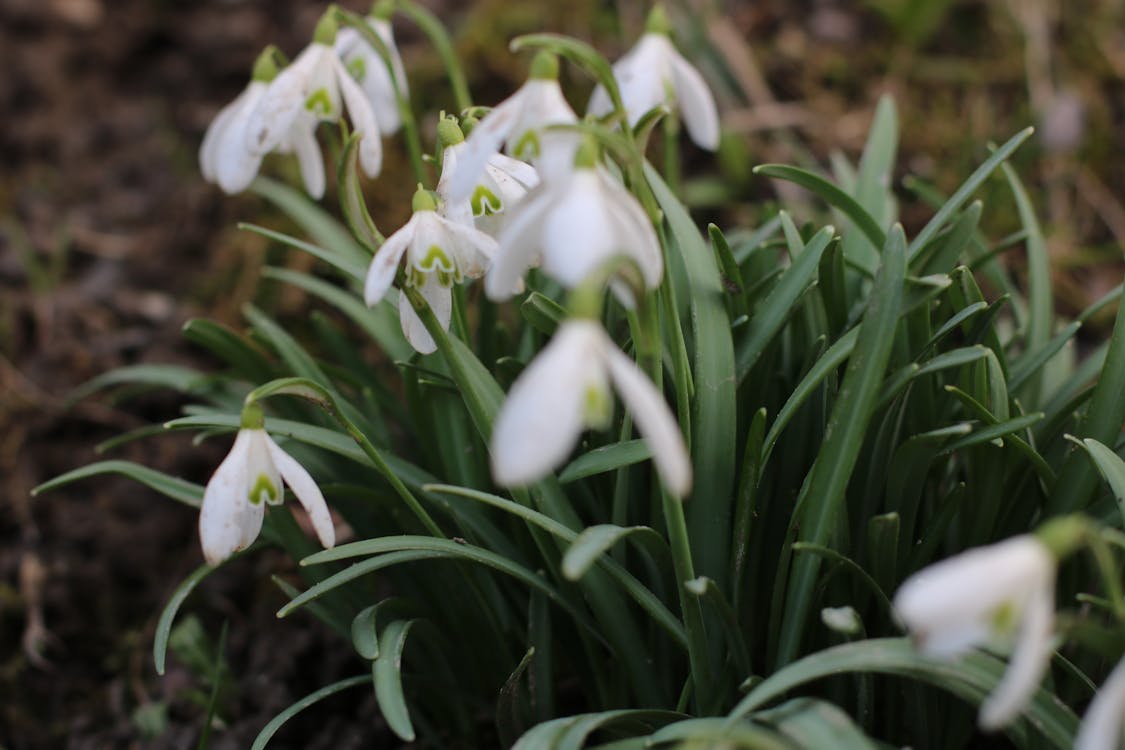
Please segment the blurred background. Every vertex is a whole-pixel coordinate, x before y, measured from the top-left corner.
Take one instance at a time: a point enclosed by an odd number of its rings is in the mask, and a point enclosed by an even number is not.
[[[309,619],[275,620],[283,596],[268,579],[290,563],[269,553],[239,561],[201,586],[183,609],[166,678],[154,675],[150,650],[157,615],[178,583],[200,563],[194,513],[129,482],[99,479],[31,499],[32,486],[97,458],[95,447],[112,436],[175,416],[180,403],[163,393],[133,395],[126,407],[108,398],[68,400],[75,386],[116,366],[141,362],[213,365],[178,335],[184,321],[201,315],[237,328],[242,304],[253,299],[284,318],[306,305],[300,293],[258,283],[264,262],[308,264],[235,227],[240,219],[285,228],[284,220],[253,195],[229,197],[201,181],[195,156],[204,130],[219,108],[241,92],[257,51],[272,41],[292,57],[303,47],[326,3],[309,0],[0,0],[0,679],[0,748],[195,747],[204,718],[221,623],[230,623],[219,706],[226,727],[213,736],[213,748],[244,748],[270,717],[310,690],[358,671],[346,648]],[[754,164],[779,161],[825,169],[841,156],[857,161],[878,97],[891,93],[899,106],[901,148],[895,183],[908,174],[949,193],[987,156],[987,147],[1034,123],[1039,131],[1014,157],[1046,229],[1059,305],[1072,314],[1121,281],[1125,225],[1125,173],[1118,155],[1125,144],[1125,4],[1119,0],[748,0],[744,2],[667,1],[682,49],[697,62],[718,96],[726,135],[719,159],[685,148],[685,192],[701,220],[725,226],[754,226],[781,201],[801,220],[818,218],[816,203],[751,174]],[[548,30],[583,37],[613,59],[629,47],[642,30],[648,4],[636,1],[545,3],[531,0],[421,1],[445,21],[463,58],[476,101],[494,104],[522,82],[527,60],[509,54],[506,41],[519,33]],[[350,690],[296,721],[274,740],[277,747],[352,748],[387,740],[370,694]],[[395,29],[423,127],[431,129],[450,99],[439,61],[417,28],[398,17]],[[204,483],[226,447],[170,436],[125,445],[107,452]],[[392,232],[406,216],[413,184],[400,144],[391,140],[383,175],[368,186],[369,202],[383,229]],[[984,188],[986,233],[995,239],[1019,228],[1014,205],[1001,179]],[[896,186],[908,234],[930,211],[908,189]],[[563,80],[580,112],[591,85],[570,69]],[[1018,245],[1002,256],[1019,275],[1024,258]],[[264,171],[292,176],[294,165],[272,159]],[[1086,342],[1105,335],[1110,320],[1093,321]],[[367,3],[349,0],[340,4],[363,12]]]

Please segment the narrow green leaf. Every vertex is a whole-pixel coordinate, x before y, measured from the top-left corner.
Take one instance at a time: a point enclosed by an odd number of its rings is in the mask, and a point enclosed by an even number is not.
[[[274,230],[249,223],[240,223],[237,228],[263,236],[302,251],[324,262],[337,271],[345,278],[356,284],[362,284],[366,275],[367,266],[362,263],[329,251],[313,244]]]
[[[371,679],[370,675],[361,675],[344,679],[319,689],[299,700],[274,717],[260,732],[254,740],[251,750],[264,750],[273,736],[289,719],[327,697],[352,687],[370,683]]]
[[[946,446],[941,454],[949,454],[976,445],[989,442],[996,439],[1005,437],[1026,429],[1041,420],[1044,415],[1041,411],[997,423],[976,431]]]
[[[651,535],[658,544],[663,538],[652,529],[646,526],[623,527],[611,524],[600,524],[585,528],[571,544],[563,558],[561,568],[565,577],[570,580],[579,580],[600,557],[620,540],[635,534]]]
[[[374,661],[372,667],[374,687],[377,702],[385,720],[393,732],[403,741],[411,742],[416,738],[403,691],[401,667],[406,638],[415,620],[395,620],[388,624],[379,640],[379,656]]]
[[[836,750],[877,750],[880,746],[865,735],[848,714],[833,704],[810,698],[796,698],[773,709],[756,712],[753,719],[775,726],[779,732],[794,742],[801,748],[832,748]]]
[[[1049,261],[1045,239],[1030,199],[1015,171],[1007,164],[1001,164],[1003,170],[1015,199],[1022,226],[1026,234],[1026,248],[1028,275],[1028,318],[1025,330],[1025,341],[1028,350],[1035,351],[1046,345],[1051,334],[1053,311]],[[1036,394],[1041,383],[1040,379],[1032,390]],[[1030,403],[1036,403],[1038,399],[1032,398]]]
[[[338,191],[341,208],[348,226],[355,238],[373,255],[385,240],[368,212],[359,178],[358,163],[358,144],[363,134],[353,132],[349,137],[340,156],[340,167],[338,175]],[[372,35],[381,41],[377,34]]]
[[[886,235],[869,213],[853,198],[841,189],[824,178],[806,170],[786,165],[776,164],[767,164],[754,167],[754,173],[795,183],[818,195],[830,205],[838,209],[848,216],[875,247],[882,248],[886,242]]]
[[[651,458],[651,451],[646,441],[639,439],[635,439],[603,446],[583,454],[566,466],[558,475],[559,483],[566,484],[581,479],[636,464]]]
[[[342,262],[360,266],[365,269],[371,257],[339,222],[302,192],[283,183],[259,175],[251,185],[251,190],[272,202],[326,250],[337,255]]]
[[[1104,479],[1108,483],[1116,498],[1123,517],[1125,517],[1125,462],[1111,449],[1098,441],[1091,438],[1080,440],[1072,438],[1073,442],[1085,449]]]
[[[71,471],[47,481],[32,490],[32,496],[37,495],[89,477],[107,474],[120,474],[147,486],[161,494],[195,508],[201,505],[204,488],[200,485],[178,478],[133,462],[118,460],[109,460],[90,464]]]
[[[552,336],[562,320],[567,317],[567,312],[563,307],[553,300],[537,291],[532,291],[520,305],[521,314],[526,321],[542,334]]]
[[[182,393],[191,393],[208,380],[207,376],[191,368],[176,365],[158,364],[139,364],[116,368],[91,379],[76,388],[67,396],[66,404],[72,404],[100,390],[117,385],[139,385],[170,389]]]

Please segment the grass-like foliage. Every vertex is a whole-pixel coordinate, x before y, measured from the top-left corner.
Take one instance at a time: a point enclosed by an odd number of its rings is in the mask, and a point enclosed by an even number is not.
[[[983,723],[1022,748],[1072,746],[1082,710],[1125,648],[1120,535],[1125,468],[1117,452],[1125,409],[1125,305],[1110,340],[1077,358],[1073,339],[1087,318],[1119,301],[1121,286],[1070,321],[1054,310],[1043,235],[1018,177],[1005,163],[1029,131],[982,155],[980,167],[909,236],[896,221],[897,201],[922,199],[892,190],[898,125],[893,102],[881,101],[861,160],[833,176],[782,165],[760,166],[760,176],[798,183],[811,193],[802,217],[760,209],[754,227],[701,227],[678,197],[675,139],[682,120],[691,138],[708,147],[708,123],[697,118],[698,92],[660,83],[665,99],[639,113],[627,79],[582,42],[537,34],[516,46],[553,53],[596,78],[602,112],[529,130],[544,152],[553,138],[579,141],[568,165],[626,191],[661,257],[630,256],[635,235],[615,239],[614,254],[571,280],[547,240],[510,302],[494,301],[490,284],[459,284],[475,274],[431,233],[421,261],[411,245],[393,291],[373,290],[375,270],[402,235],[379,231],[379,211],[365,204],[358,173],[374,167],[370,130],[341,85],[355,134],[340,127],[338,214],[282,183],[259,176],[252,187],[302,227],[302,237],[247,227],[320,261],[313,273],[270,267],[265,278],[309,293],[309,319],[286,325],[251,307],[243,331],[192,320],[183,333],[222,363],[211,373],[148,365],[109,373],[87,390],[127,383],[176,388],[192,404],[163,427],[221,440],[237,430],[277,464],[236,500],[264,518],[261,544],[281,546],[300,562],[300,581],[278,579],[290,599],[278,616],[313,616],[337,631],[362,674],[314,692],[264,729],[254,748],[263,747],[290,716],[343,689],[372,687],[390,730],[426,746],[547,748],[964,746]],[[419,181],[414,216],[450,216],[453,198],[431,179],[404,82],[392,91]],[[433,36],[450,69],[470,153],[497,125],[471,98],[440,27],[416,5],[391,3]],[[557,468],[502,486],[507,450],[539,455],[572,417],[590,428]],[[123,473],[178,501],[199,506],[205,487],[125,462],[108,461],[77,469],[40,490],[107,472]],[[519,381],[550,343],[578,337],[576,323],[598,332],[572,362],[550,352],[555,387],[524,399]],[[160,620],[154,649],[159,672],[177,610],[214,567],[207,563],[181,585]],[[332,11],[325,18],[353,29],[393,69],[394,45],[362,19]],[[998,241],[982,231],[982,215],[1015,208],[1022,224],[1020,235]],[[323,550],[304,532],[278,492],[282,476],[313,515]],[[523,207],[563,205],[544,163]],[[671,439],[640,395],[646,381],[680,426]],[[1027,251],[1027,279],[1014,280],[997,254],[1015,241]],[[988,181],[1008,181],[1012,202],[984,208],[973,196]],[[317,521],[317,485],[334,514],[338,544]],[[902,588],[917,571],[974,548],[985,548]],[[212,481],[207,502],[231,476],[240,446]],[[650,137],[665,142],[659,169],[644,159]],[[673,465],[678,450],[690,457],[690,491]],[[253,533],[217,556],[254,554]],[[285,61],[271,53],[255,75],[269,79]],[[507,393],[527,422],[504,424]],[[549,56],[532,69],[534,82],[552,81]],[[513,200],[498,217],[517,225],[521,203]],[[436,157],[459,143],[445,125]],[[500,224],[498,266],[514,233]],[[544,231],[582,232],[542,219]],[[560,406],[574,388],[575,415]],[[1033,563],[1009,562],[1018,546]],[[231,166],[211,153],[211,171]]]

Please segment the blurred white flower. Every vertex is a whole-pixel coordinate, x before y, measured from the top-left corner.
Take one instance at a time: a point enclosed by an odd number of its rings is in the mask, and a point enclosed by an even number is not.
[[[577,133],[548,130],[548,126],[574,124],[579,120],[565,99],[557,80],[558,64],[555,56],[540,52],[533,61],[529,78],[521,88],[494,108],[473,128],[459,157],[459,165],[454,179],[450,181],[448,194],[453,201],[461,201],[470,197],[487,163],[504,146],[507,153],[516,159],[532,163],[544,178],[570,170],[579,140]]]
[[[977,645],[1000,646],[1015,641],[1008,670],[993,692],[980,707],[979,722],[984,729],[996,729],[1012,721],[1036,691],[1053,653],[1054,587],[1057,562],[1053,553],[1033,535],[1022,535],[988,546],[977,548],[929,566],[906,580],[896,594],[893,606],[925,654],[950,659]]]
[[[245,190],[257,175],[264,153],[252,150],[248,146],[247,128],[251,116],[277,73],[273,58],[273,48],[268,48],[258,59],[251,82],[237,98],[221,110],[206,131],[199,153],[201,171],[205,179],[218,185],[224,191],[231,194]],[[323,161],[315,137],[317,120],[310,115],[302,113],[293,119],[287,131],[283,133],[275,148],[280,153],[296,153],[306,190],[314,199],[323,196],[325,182]]]
[[[500,229],[499,217],[525,196],[529,190],[539,184],[538,174],[531,165],[500,153],[492,154],[487,160],[484,171],[480,172],[470,195],[460,200],[454,200],[451,195],[450,186],[463,166],[463,155],[467,147],[461,130],[453,120],[443,117],[438,126],[439,138],[445,145],[442,154],[442,169],[436,192],[443,202],[441,213],[451,220],[494,234]]]
[[[391,69],[372,45],[367,42],[359,31],[350,27],[341,29],[337,35],[334,47],[339,57],[353,77],[360,85],[372,107],[381,131],[388,135],[397,132],[402,123],[395,94],[395,83],[405,98],[410,94],[402,60],[394,40],[392,27],[389,20],[375,15],[369,15],[364,19],[383,42],[391,58]]]
[[[243,427],[238,433],[231,450],[210,479],[205,489],[199,521],[199,531],[205,560],[212,565],[217,565],[232,554],[249,546],[257,538],[262,525],[265,504],[277,505],[283,502],[282,478],[287,483],[307,513],[319,540],[326,549],[335,545],[334,526],[323,495],[309,473],[294,459],[277,445],[262,427],[260,407],[251,406],[244,412]]]
[[[405,284],[416,288],[426,300],[443,328],[448,329],[452,312],[451,286],[466,277],[477,278],[483,275],[495,252],[496,242],[492,237],[472,227],[457,223],[439,215],[433,198],[420,187],[413,199],[414,213],[408,222],[384,242],[373,258],[365,280],[364,299],[370,307],[382,300],[393,282],[403,255],[407,255]],[[403,293],[399,298],[400,323],[407,339],[418,352],[425,354],[436,350],[436,345],[407,298]]]
[[[1074,746],[1075,750],[1119,750],[1125,746],[1125,660],[1122,660],[1116,667],[1099,689],[1084,716]]]
[[[690,492],[692,469],[680,429],[661,394],[630,358],[622,353],[596,321],[571,318],[560,325],[553,339],[513,384],[495,422],[491,440],[492,470],[494,479],[503,486],[525,485],[540,479],[563,462],[585,428],[606,428],[612,418],[613,406],[610,383],[620,395],[652,453],[654,465],[667,489],[681,498]]]
[[[498,237],[500,248],[485,281],[485,291],[491,299],[500,300],[510,297],[529,267],[540,261],[544,272],[568,288],[574,288],[592,271],[614,256],[623,255],[634,261],[642,274],[645,286],[650,289],[659,286],[663,273],[663,258],[655,230],[637,199],[603,168],[584,161],[584,146],[578,159],[584,162],[562,178],[545,181],[528,195],[509,216]],[[632,295],[624,285],[613,282],[612,287],[623,304],[632,305]]]
[[[659,6],[650,15],[648,29],[633,48],[612,66],[631,127],[635,126],[644,114],[661,104],[679,110],[690,137],[699,147],[712,151],[718,148],[720,137],[719,119],[714,97],[700,73],[680,55],[670,40],[668,22]],[[605,88],[599,85],[592,94],[587,110],[591,114],[602,116],[611,112],[613,107]]]
[[[375,177],[381,169],[382,147],[377,119],[371,103],[349,73],[333,48],[337,26],[327,13],[318,26],[314,41],[284,70],[270,83],[251,112],[245,128],[246,145],[251,153],[261,155],[271,151],[283,144],[296,123],[305,118],[314,123],[322,121],[335,122],[343,116],[346,107],[354,131],[360,133],[359,154],[360,165],[368,176]]]

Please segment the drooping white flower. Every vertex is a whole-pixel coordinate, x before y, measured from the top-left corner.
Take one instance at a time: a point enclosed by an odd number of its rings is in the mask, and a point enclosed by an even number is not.
[[[257,538],[262,525],[265,504],[278,505],[283,502],[282,479],[289,486],[307,513],[319,540],[326,549],[335,545],[335,529],[323,495],[309,473],[294,459],[277,445],[263,428],[263,419],[260,407],[252,405],[244,409],[243,422],[230,452],[211,477],[205,489],[199,521],[199,531],[204,557],[209,564],[216,565],[234,553],[247,547]]]
[[[329,11],[320,21],[313,42],[284,70],[272,81],[249,116],[245,134],[247,147],[253,154],[264,154],[278,147],[300,118],[310,118],[314,122],[335,122],[342,117],[346,108],[355,132],[360,133],[359,154],[360,165],[368,176],[375,177],[381,169],[382,147],[378,121],[371,104],[339,58],[333,46],[336,34],[336,24]]]
[[[413,198],[414,213],[409,222],[387,239],[375,254],[365,280],[364,299],[369,306],[376,305],[383,298],[393,282],[403,255],[407,255],[405,284],[416,288],[426,300],[443,328],[448,329],[452,312],[451,286],[466,277],[478,278],[484,274],[495,252],[496,242],[492,237],[472,227],[454,222],[439,215],[435,200],[420,187]],[[436,350],[436,345],[404,293],[399,298],[400,320],[405,337],[418,352],[425,354]]]
[[[1115,668],[1100,688],[1084,715],[1074,746],[1074,750],[1119,750],[1125,746],[1125,658]]]
[[[442,154],[442,169],[436,192],[443,202],[442,215],[454,221],[494,234],[499,230],[499,217],[525,196],[529,190],[539,184],[538,173],[531,165],[500,153],[493,154],[488,158],[484,170],[478,175],[471,194],[460,200],[453,200],[450,187],[463,167],[463,154],[468,147],[460,128],[453,119],[442,118],[438,126],[439,140],[445,145]]]
[[[335,50],[347,69],[359,84],[371,104],[382,132],[389,135],[398,131],[402,124],[395,93],[395,83],[404,97],[410,93],[403,63],[395,42],[390,21],[383,13],[382,9],[377,7],[364,19],[382,41],[390,57],[391,69],[373,46],[366,41],[358,30],[348,27],[340,30],[335,41]]]
[[[630,358],[621,352],[597,322],[586,319],[568,319],[560,325],[553,339],[513,384],[495,422],[491,440],[491,464],[494,479],[503,486],[518,486],[536,481],[561,464],[571,452],[584,428],[606,428],[613,415],[611,383],[626,405],[638,429],[649,446],[657,472],[667,488],[681,498],[690,492],[692,470],[680,429],[661,394]]]
[[[634,127],[644,114],[659,105],[666,105],[673,110],[679,110],[691,138],[699,147],[712,151],[718,148],[720,136],[719,120],[714,97],[700,73],[680,55],[670,40],[668,22],[658,5],[649,17],[648,28],[634,47],[612,66],[630,124]],[[605,88],[600,85],[594,89],[587,111],[598,117],[612,112],[613,107]]]
[[[470,197],[491,157],[504,146],[506,153],[516,159],[532,163],[545,179],[569,171],[580,138],[574,132],[549,130],[550,126],[575,124],[579,119],[564,98],[557,79],[558,61],[553,55],[541,51],[533,60],[529,78],[521,88],[490,111],[470,133],[459,158],[460,163],[455,178],[449,183],[449,196],[454,201],[461,201]]]
[[[528,268],[540,260],[544,272],[568,288],[574,288],[592,271],[614,256],[623,255],[634,261],[641,272],[646,287],[651,289],[659,286],[663,273],[663,258],[654,228],[636,198],[596,162],[596,151],[588,141],[579,151],[574,169],[563,177],[545,181],[523,200],[504,225],[498,238],[500,248],[486,279],[485,290],[490,298],[500,301],[509,297]],[[622,285],[612,286],[623,304],[630,305],[633,298]]]
[[[1057,562],[1053,553],[1033,535],[1021,535],[993,545],[973,549],[928,567],[908,578],[897,591],[893,606],[923,652],[940,658],[952,658],[977,645],[1002,645],[1015,640],[1008,670],[993,692],[980,707],[979,722],[983,729],[996,729],[1010,722],[1033,696],[1046,670],[1053,651],[1054,587]]]
[[[267,48],[256,62],[252,80],[237,98],[221,110],[208,128],[200,148],[199,157],[201,171],[205,179],[216,184],[227,193],[234,194],[246,189],[258,173],[264,153],[248,148],[247,130],[250,118],[267,90],[269,84],[277,75],[273,48]],[[280,153],[296,153],[306,190],[312,197],[319,198],[323,195],[325,182],[323,161],[315,137],[317,119],[302,112],[290,124],[273,149]]]

